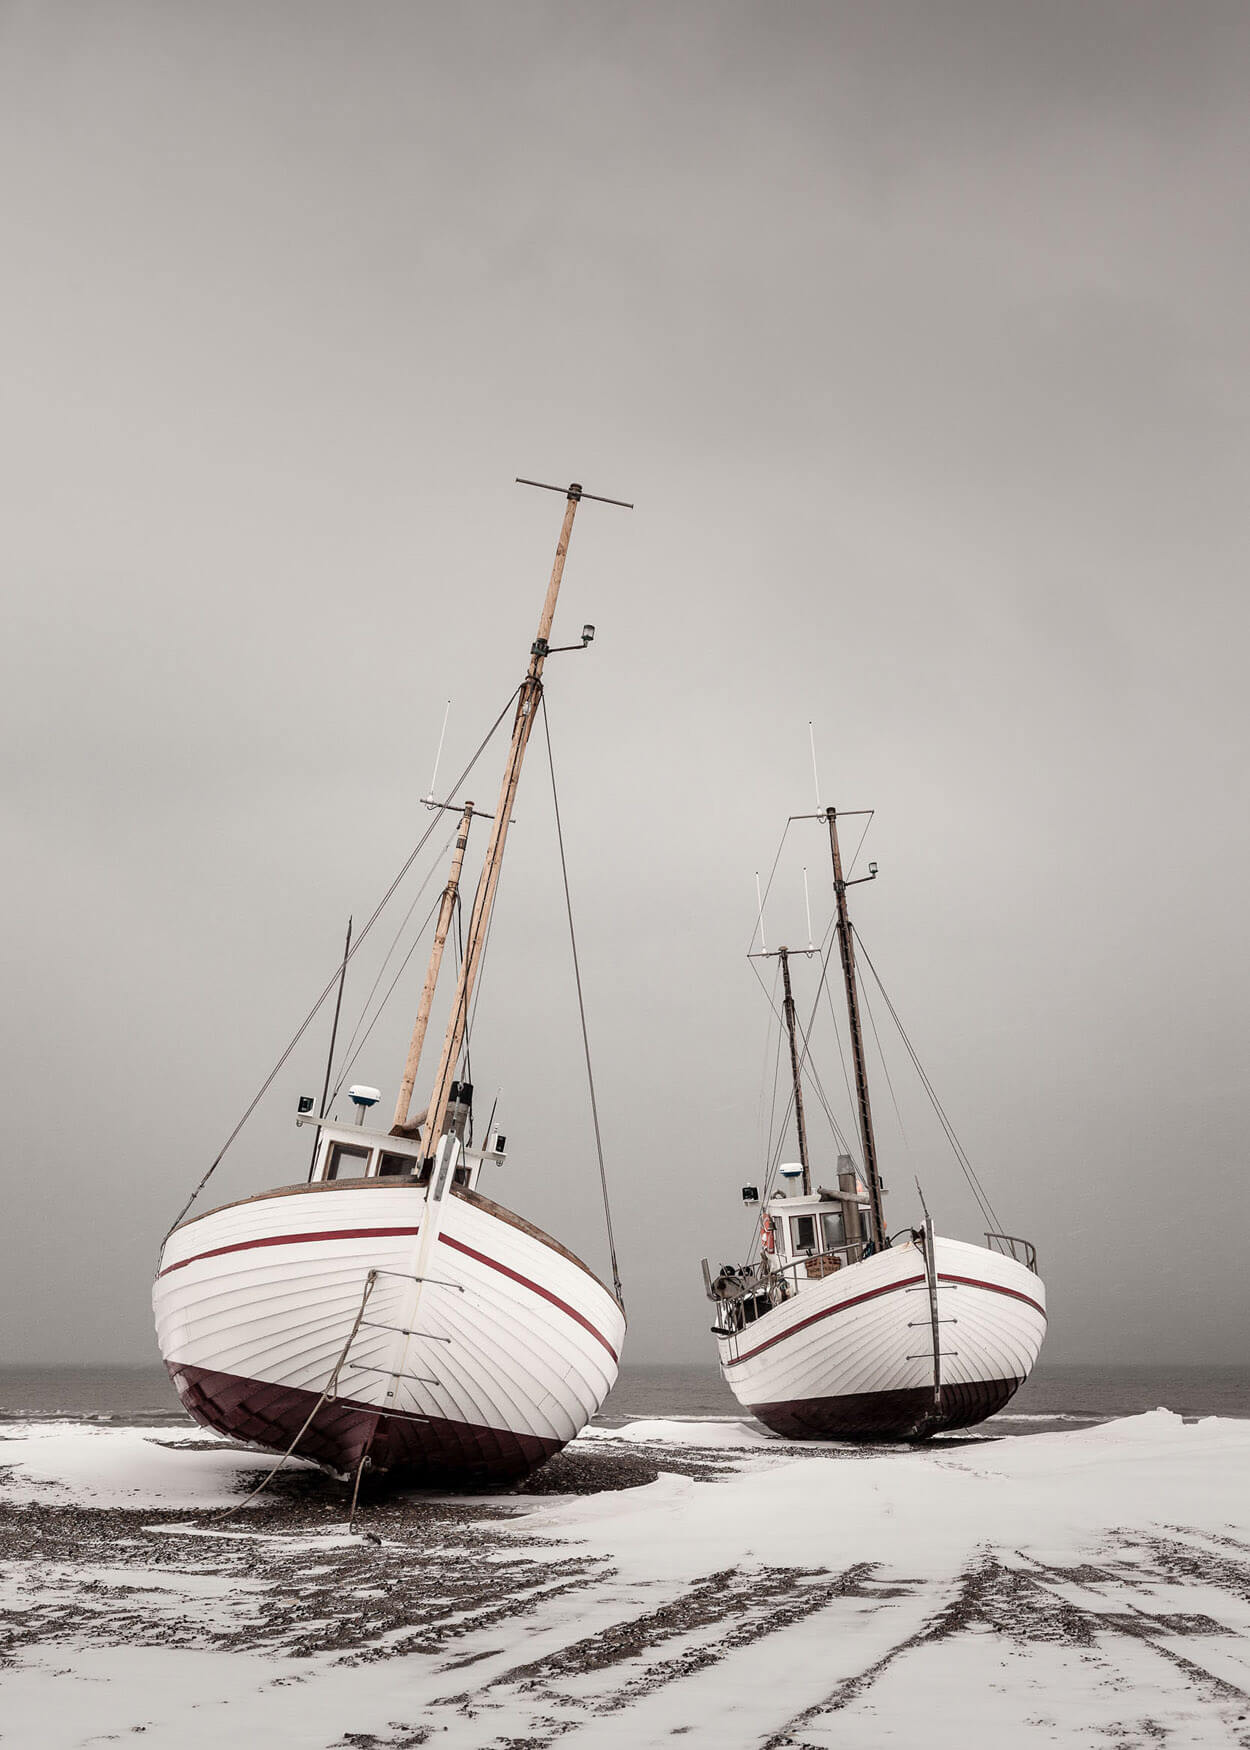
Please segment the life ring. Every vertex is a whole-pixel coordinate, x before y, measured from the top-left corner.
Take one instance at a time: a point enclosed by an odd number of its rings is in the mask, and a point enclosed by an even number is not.
[[[762,1220],[762,1239],[764,1250],[771,1255],[775,1252],[775,1238],[773,1222],[771,1216],[765,1211]]]

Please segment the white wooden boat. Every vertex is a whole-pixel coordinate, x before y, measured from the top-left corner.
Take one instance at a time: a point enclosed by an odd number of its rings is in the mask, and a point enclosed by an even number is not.
[[[763,957],[780,959],[800,1161],[780,1168],[775,1190],[766,1188],[757,1229],[759,1252],[742,1266],[703,1267],[706,1292],[716,1307],[715,1335],[721,1372],[741,1404],[773,1430],[790,1438],[917,1438],[979,1422],[1005,1406],[1035,1364],[1046,1330],[1046,1299],[1033,1245],[1013,1236],[987,1231],[984,1246],[936,1235],[926,1211],[922,1226],[887,1232],[863,1045],[854,946],[834,808],[824,810],[832,848],[837,931],[851,1038],[863,1173],[842,1153],[826,1187],[814,1182],[803,1106],[803,1065],[787,948]],[[747,1186],[744,1201],[759,1206],[757,1188]]]
[[[224,1434],[319,1461],[339,1473],[400,1468],[415,1480],[438,1485],[497,1484],[521,1478],[570,1441],[600,1408],[615,1381],[626,1322],[620,1299],[560,1242],[481,1192],[482,1168],[503,1159],[503,1139],[492,1134],[481,1151],[470,1146],[472,1091],[462,1072],[466,1031],[522,765],[542,690],[542,676],[572,523],[583,490],[571,485],[552,576],[519,697],[501,791],[465,936],[461,968],[427,1109],[414,1120],[409,1111],[475,807],[466,802],[440,912],[392,1127],[385,1132],[364,1127],[378,1091],[353,1088],[361,1122],[341,1125],[308,1110],[298,1120],[318,1128],[311,1177],[182,1220],[166,1239],[153,1289],[159,1350],[182,1401],[194,1418]]]

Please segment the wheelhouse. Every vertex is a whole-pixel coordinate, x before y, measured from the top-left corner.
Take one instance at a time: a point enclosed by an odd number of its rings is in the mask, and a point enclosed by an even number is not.
[[[838,1157],[837,1188],[820,1187],[805,1195],[779,1191],[766,1203],[763,1221],[764,1249],[772,1275],[782,1277],[789,1292],[800,1290],[809,1282],[821,1280],[848,1264],[859,1262],[866,1254],[871,1229],[870,1200],[848,1155]],[[781,1168],[781,1178],[797,1177],[802,1170]]]
[[[431,1172],[422,1141],[369,1130],[360,1125],[341,1125],[322,1121],[311,1180],[312,1184],[380,1179],[399,1184],[426,1185]],[[484,1161],[499,1163],[504,1159],[502,1148],[491,1151],[467,1150],[458,1139],[453,1139],[455,1158],[452,1183],[463,1188],[475,1190]],[[300,1118],[301,1123],[316,1123],[316,1119]]]

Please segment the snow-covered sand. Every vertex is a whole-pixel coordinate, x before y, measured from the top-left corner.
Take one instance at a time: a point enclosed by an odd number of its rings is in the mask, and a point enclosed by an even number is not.
[[[49,1425],[12,1425],[1,1440],[0,1746],[48,1750],[132,1740],[189,1750],[223,1743],[392,1750],[428,1743],[464,1750],[681,1744],[704,1750],[856,1747],[1209,1746],[1250,1746],[1250,1421],[1185,1422],[1164,1410],[1070,1433],[939,1442],[920,1449],[787,1446],[742,1423],[648,1421],[586,1432],[559,1473],[585,1492],[451,1500],[415,1496],[371,1502],[362,1520],[380,1543],[344,1532],[341,1489],[308,1470],[227,1521],[220,1517],[265,1462],[190,1431]]]

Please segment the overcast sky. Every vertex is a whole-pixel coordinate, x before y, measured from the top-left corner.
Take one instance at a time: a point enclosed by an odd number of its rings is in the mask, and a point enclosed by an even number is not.
[[[823,801],[878,810],[866,847],[882,877],[852,896],[863,936],[1007,1228],[1037,1242],[1052,1304],[1049,1361],[1239,1362],[1247,1348],[1246,497],[1250,13],[1242,4],[1034,3],[567,5],[5,3],[0,9],[3,681],[5,1220],[0,1231],[0,1313],[9,1360],[155,1360],[148,1296],[159,1238],[332,969],[347,915],[366,916],[417,835],[446,699],[453,699],[443,778],[453,776],[524,672],[562,503],[511,484],[518,473],[637,501],[635,513],[587,504],[578,516],[556,635],[598,625],[592,650],[551,662],[548,695],[635,1361],[712,1359],[698,1260],[741,1257],[752,1233],[737,1191],[760,1174],[772,1053],[766,1004],[746,962],[757,868],[768,868],[786,815],[814,805],[807,722],[815,723]],[[478,1019],[473,1070],[509,1135],[510,1160],[482,1186],[605,1266],[547,778],[537,747],[524,776]],[[913,1219],[918,1174],[940,1231],[979,1238],[977,1211],[878,1016],[904,1129],[877,1069],[878,1133],[894,1224]],[[296,1094],[318,1087],[328,1027],[319,1021],[201,1205],[302,1177],[308,1138],[292,1126]],[[769,905],[769,938],[805,941],[803,865],[821,930],[830,908],[825,840],[795,828]],[[395,1096],[422,954],[353,1071]],[[827,1010],[813,1041],[826,1087],[842,1085]],[[353,1023],[378,963],[363,956],[344,1007]],[[493,749],[469,793],[492,805],[502,749]]]

